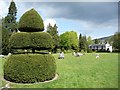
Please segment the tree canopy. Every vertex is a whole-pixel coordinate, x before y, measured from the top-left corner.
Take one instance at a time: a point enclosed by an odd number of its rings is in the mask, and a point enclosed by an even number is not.
[[[120,51],[120,32],[116,32],[113,37],[113,47],[116,49]]]
[[[73,31],[68,31],[70,32],[66,32],[60,35],[60,39],[61,39],[60,43],[61,47],[65,48],[66,49],[77,49],[78,47],[78,40],[77,33]]]
[[[56,52],[58,47],[59,47],[60,42],[60,38],[58,34],[57,28],[58,28],[56,25],[56,23],[53,27],[49,24],[47,27],[47,32],[52,36],[53,42],[53,52]]]

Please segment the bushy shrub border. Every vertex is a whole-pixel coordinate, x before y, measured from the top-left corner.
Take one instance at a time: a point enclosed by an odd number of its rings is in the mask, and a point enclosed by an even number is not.
[[[5,63],[4,66],[4,78],[9,81],[19,83],[29,83],[42,82],[48,80],[50,80],[54,78],[56,73],[56,65],[55,60],[53,56],[49,54],[34,54],[36,55],[28,54],[21,54],[17,55],[11,55]]]

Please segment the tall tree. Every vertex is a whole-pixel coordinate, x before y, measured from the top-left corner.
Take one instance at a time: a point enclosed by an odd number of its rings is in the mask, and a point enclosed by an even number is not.
[[[88,46],[88,45],[87,41],[86,36],[82,36],[82,34],[80,32],[79,39],[79,51],[84,50],[86,53]]]
[[[87,41],[88,45],[93,44],[93,42],[91,36],[88,36]]]
[[[113,47],[119,51],[120,51],[120,32],[116,32],[113,37]]]
[[[16,21],[16,17],[17,11],[16,6],[14,1],[12,0],[8,9],[8,13],[6,17],[2,19],[2,54],[8,54],[9,52],[9,39],[12,32],[16,32],[18,29],[17,30],[18,26],[18,25]]]
[[[76,50],[78,47],[78,40],[77,33],[73,31],[69,31],[71,32],[66,32],[60,35],[61,43],[60,41],[61,47],[62,47],[66,49],[66,50],[71,49],[72,49]]]
[[[83,37],[82,39],[82,34],[80,32],[79,39],[79,50],[80,52],[83,48],[84,46]]]
[[[8,13],[6,17],[5,18],[5,22],[4,20],[5,24],[5,28],[8,30],[10,31],[8,32],[17,32],[18,28],[17,21],[16,23],[16,18],[17,10],[15,2],[12,0],[8,9]]]
[[[47,27],[47,32],[52,36],[53,40],[53,46],[54,46],[52,51],[55,53],[57,52],[57,48],[59,48],[60,39],[58,33],[57,28],[58,28],[56,24],[52,27],[49,22],[49,25]]]

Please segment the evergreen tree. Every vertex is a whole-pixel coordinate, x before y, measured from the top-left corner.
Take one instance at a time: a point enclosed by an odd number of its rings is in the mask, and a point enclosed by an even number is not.
[[[2,54],[6,54],[5,55],[9,53],[9,39],[12,32],[17,32],[18,28],[17,30],[18,26],[18,25],[16,21],[16,17],[17,11],[16,6],[14,2],[15,1],[11,1],[10,5],[8,9],[8,13],[6,17],[2,19]]]
[[[3,55],[7,55],[9,52],[9,41],[10,35],[8,30],[4,27],[5,25],[5,19],[3,17],[2,22],[2,29],[1,27],[2,31],[2,53]]]
[[[88,47],[88,45],[87,41],[86,36],[82,36],[82,34],[80,32],[79,39],[79,51],[83,50],[86,51],[87,51]]]
[[[83,50],[86,52],[88,48],[88,44],[87,41],[86,36],[81,37],[83,38]]]
[[[95,44],[99,44],[99,40],[97,39],[94,40]]]
[[[58,33],[57,29],[58,27],[57,28],[56,24],[52,27],[50,24],[50,22],[47,28],[47,32],[52,36],[53,40],[53,44],[54,48],[53,46],[53,52],[56,53],[57,49],[58,48],[59,48],[60,39]]]
[[[8,9],[8,13],[6,17],[5,18],[5,27],[8,31],[9,29],[9,32],[17,32],[18,28],[17,30],[18,26],[16,20],[17,9],[14,1],[11,1],[10,5]]]

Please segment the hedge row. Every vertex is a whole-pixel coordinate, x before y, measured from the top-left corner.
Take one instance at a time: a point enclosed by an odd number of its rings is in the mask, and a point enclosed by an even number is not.
[[[5,63],[4,66],[4,78],[9,81],[19,83],[29,83],[42,82],[48,80],[50,80],[54,78],[56,73],[56,65],[55,60],[53,56],[49,54],[36,54],[34,55],[30,54],[26,55],[28,54],[23,55],[25,54],[21,54],[17,55],[11,55]]]
[[[53,45],[53,41],[52,38],[49,33],[43,32],[35,32],[29,33],[25,32],[21,32],[19,33],[15,33],[11,36],[10,41],[10,47],[13,49],[27,49],[31,48],[38,49],[42,50],[51,49]]]
[[[19,26],[19,31],[28,32],[32,32],[43,31],[44,30],[44,26],[43,21],[41,17],[38,13],[38,12],[33,9],[30,10],[23,14],[21,18],[20,17]]]

